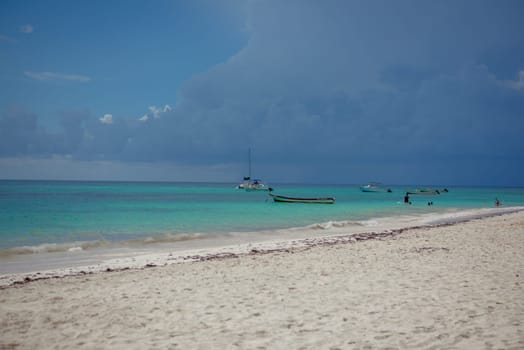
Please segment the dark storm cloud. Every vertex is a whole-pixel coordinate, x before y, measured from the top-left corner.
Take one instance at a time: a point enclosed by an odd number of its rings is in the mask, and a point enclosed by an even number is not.
[[[20,109],[13,108],[5,112],[0,119],[0,155],[5,156],[31,154],[45,154],[48,149],[49,135],[42,129],[38,126],[37,122],[38,118],[36,114]]]
[[[180,103],[175,110],[182,120],[193,118],[196,128],[184,123],[200,140],[199,144],[226,152],[246,144],[254,145],[269,158],[323,160],[331,158],[348,159],[355,157],[395,157],[446,156],[493,153],[493,147],[484,143],[488,139],[504,138],[505,152],[519,157],[520,141],[512,132],[505,132],[506,125],[497,126],[502,117],[517,130],[522,130],[522,124],[516,117],[522,110],[522,91],[505,83],[489,69],[501,64],[503,57],[482,61],[487,53],[501,46],[523,53],[522,25],[516,9],[522,6],[517,2],[505,3],[501,6],[491,3],[472,3],[392,2],[349,3],[345,2],[257,2],[252,12],[250,23],[252,36],[247,47],[226,63],[190,81],[180,92]],[[524,67],[514,65],[514,79]]]

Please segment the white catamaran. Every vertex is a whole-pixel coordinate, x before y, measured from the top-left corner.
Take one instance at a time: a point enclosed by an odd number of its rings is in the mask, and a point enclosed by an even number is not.
[[[271,188],[264,183],[259,179],[251,179],[251,150],[249,147],[248,154],[248,176],[247,176],[243,178],[243,182],[237,186],[237,189],[243,189],[247,191],[272,191],[272,188]]]

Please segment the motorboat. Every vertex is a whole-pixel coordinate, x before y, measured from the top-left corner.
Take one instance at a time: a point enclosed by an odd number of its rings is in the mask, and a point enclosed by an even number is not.
[[[388,188],[383,187],[382,184],[374,182],[366,185],[360,186],[360,190],[363,192],[388,192],[388,193],[392,192],[392,190]]]

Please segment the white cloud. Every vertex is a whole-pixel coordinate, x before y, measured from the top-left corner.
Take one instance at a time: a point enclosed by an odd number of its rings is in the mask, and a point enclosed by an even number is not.
[[[173,109],[170,105],[166,104],[162,109],[162,107],[158,107],[153,105],[148,107],[149,112],[143,116],[137,119],[143,122],[147,121],[152,118],[157,119],[161,118],[161,114],[167,113],[173,111]]]
[[[113,116],[110,114],[105,114],[103,117],[99,118],[100,122],[103,124],[112,124],[113,122]]]
[[[524,91],[524,70],[520,70],[517,77],[517,80],[512,80],[506,81],[507,85],[512,88],[516,90],[520,90]]]
[[[28,34],[32,33],[34,30],[33,26],[31,24],[27,24],[20,27],[20,32]]]
[[[88,82],[92,79],[89,76],[65,74],[52,72],[40,72],[24,71],[24,75],[32,79],[43,81],[61,81],[84,82]]]
[[[156,119],[160,117],[161,109],[155,106],[149,106],[148,108],[153,117]]]

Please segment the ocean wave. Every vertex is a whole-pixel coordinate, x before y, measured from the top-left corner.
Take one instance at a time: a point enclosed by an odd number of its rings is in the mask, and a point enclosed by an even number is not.
[[[205,239],[212,238],[217,236],[217,234],[207,233],[183,233],[175,234],[167,233],[162,235],[143,237],[145,238],[136,238],[121,242],[124,244],[146,244],[167,243],[187,241],[201,239]]]
[[[101,240],[95,240],[93,241],[74,242],[60,243],[47,243],[38,245],[30,246],[23,246],[0,249],[0,257],[7,257],[15,255],[35,254],[46,253],[65,252],[67,251],[72,252],[76,252],[106,246],[110,244],[109,241]]]
[[[445,224],[449,224],[498,215],[524,210],[523,206],[513,206],[515,207],[495,208],[474,208],[470,209],[456,208],[445,208],[444,210],[431,213],[413,213],[406,215],[399,215],[380,217],[357,221],[330,221],[322,223],[317,223],[302,227],[293,228],[296,230],[306,229],[313,230],[324,230],[326,231],[344,228],[368,228],[393,227],[404,228],[416,226],[431,226]]]
[[[335,228],[342,228],[352,226],[363,226],[363,223],[359,221],[327,221],[329,222],[311,224],[305,227],[306,229],[319,230],[327,230]]]
[[[156,236],[150,236],[118,241],[101,240],[85,241],[81,241],[61,243],[48,243],[31,246],[22,246],[0,249],[0,258],[10,257],[10,256],[34,254],[68,252],[73,253],[100,248],[104,248],[124,246],[135,246],[155,244],[180,242],[201,239],[212,238],[218,236],[214,234],[196,233],[186,233],[182,234],[164,234]]]
[[[524,210],[524,206],[513,206],[511,207],[483,208],[465,209],[459,209],[449,210],[443,213],[427,214],[425,217],[425,224],[430,225],[434,225],[449,224],[472,220],[488,217],[512,213]]]

